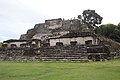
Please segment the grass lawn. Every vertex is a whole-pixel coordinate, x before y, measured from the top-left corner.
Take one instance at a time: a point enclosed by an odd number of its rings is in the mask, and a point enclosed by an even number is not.
[[[2,47],[2,43],[0,41],[0,49]]]
[[[78,63],[68,62],[70,63],[64,62],[26,62],[28,63],[22,62],[2,62],[1,60],[0,65],[0,80],[120,80],[120,59],[116,60],[113,60],[105,62],[96,62],[80,63],[76,62]]]

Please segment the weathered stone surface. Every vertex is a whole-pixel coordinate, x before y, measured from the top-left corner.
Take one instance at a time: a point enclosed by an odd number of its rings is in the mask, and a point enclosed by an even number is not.
[[[75,45],[77,46],[72,47],[74,46],[65,46],[61,47],[59,46],[50,47],[46,47],[35,49],[27,48],[29,49],[22,48],[24,49],[17,48],[5,49],[1,49],[0,52],[0,61],[56,61],[71,62],[81,62],[96,61],[102,61],[114,58],[120,58],[120,54],[116,53],[106,53],[104,49],[106,49],[102,46],[103,47],[99,46],[92,46],[90,47],[89,45],[89,49],[87,46],[80,45],[82,46],[78,45]],[[97,52],[94,51],[98,50],[97,51]]]
[[[20,37],[20,40],[28,40],[33,38],[33,35],[35,39],[35,35],[38,35],[38,33],[40,37],[41,36],[44,34],[49,34],[47,35],[52,34],[56,32],[72,31],[79,31],[79,32],[83,29],[85,29],[84,25],[83,27],[82,25],[80,21],[81,20],[76,19],[70,20],[63,20],[60,18],[56,19],[46,20],[45,23],[36,24],[34,27],[34,28],[28,30],[26,34],[22,34]]]

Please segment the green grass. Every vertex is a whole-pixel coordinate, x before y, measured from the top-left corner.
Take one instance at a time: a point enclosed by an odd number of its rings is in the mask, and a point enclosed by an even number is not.
[[[2,42],[0,42],[0,49],[2,46]]]
[[[0,80],[120,80],[120,59],[116,60],[115,60],[104,62],[97,62],[81,63],[76,63],[70,62],[72,63],[62,62],[26,62],[28,63],[22,62],[0,62]]]

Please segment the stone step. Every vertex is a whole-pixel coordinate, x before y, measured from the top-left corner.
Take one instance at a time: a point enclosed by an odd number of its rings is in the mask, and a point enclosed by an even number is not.
[[[52,55],[48,54],[50,55],[41,55],[41,57],[84,57],[84,55],[80,55],[82,54],[78,55],[64,55],[66,54],[62,55]]]
[[[49,62],[52,61],[50,62],[54,61],[67,62],[89,62],[89,60],[87,59],[41,59],[41,61],[47,61]]]
[[[41,57],[41,59],[85,59],[87,57]]]

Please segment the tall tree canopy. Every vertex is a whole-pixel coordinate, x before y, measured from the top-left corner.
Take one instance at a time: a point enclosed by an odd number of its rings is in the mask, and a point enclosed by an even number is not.
[[[78,15],[78,19],[80,19],[81,20],[83,24],[87,24],[89,29],[92,31],[94,31],[98,34],[103,35],[112,39],[118,42],[120,42],[120,23],[117,25],[111,24],[107,24],[99,26],[101,23],[103,18],[97,13],[96,14],[95,10],[93,10],[87,9],[89,10],[84,10],[82,14],[83,15]]]
[[[103,18],[98,14],[94,11],[96,10],[92,10],[88,9],[89,10],[84,10],[82,14],[83,15],[78,15],[78,18],[83,20],[81,21],[89,26],[88,27],[92,30],[93,30],[98,27],[99,24],[101,24]]]

